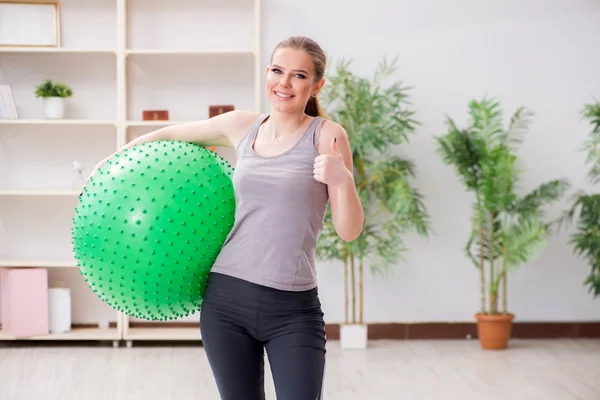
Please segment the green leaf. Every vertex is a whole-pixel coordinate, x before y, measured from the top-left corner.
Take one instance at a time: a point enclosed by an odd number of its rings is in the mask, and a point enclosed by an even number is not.
[[[36,86],[35,93],[37,98],[56,97],[66,98],[73,95],[72,89],[68,86],[62,83],[53,83],[50,79],[46,79],[43,83]]]
[[[594,185],[600,181],[600,102],[597,101],[593,103],[585,105],[582,113],[584,118],[588,120],[592,128],[587,139],[584,143],[584,149],[587,153],[586,158],[586,163],[589,167],[588,176]]]
[[[506,249],[508,265],[510,267],[516,267],[532,260],[543,248],[547,241],[547,231],[543,222],[535,216],[528,219],[522,220],[515,224],[510,225],[506,228],[502,236],[503,244]]]

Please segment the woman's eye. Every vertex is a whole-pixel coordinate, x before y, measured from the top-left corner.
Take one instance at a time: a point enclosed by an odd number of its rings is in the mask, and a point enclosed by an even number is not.
[[[274,68],[270,71],[276,74],[282,74],[283,72],[278,68]],[[302,79],[306,79],[306,76],[303,74],[295,74],[294,76],[297,78]]]

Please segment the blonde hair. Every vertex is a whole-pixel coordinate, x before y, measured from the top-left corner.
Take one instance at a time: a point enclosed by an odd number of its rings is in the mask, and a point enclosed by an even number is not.
[[[314,65],[315,80],[320,81],[324,76],[326,65],[326,57],[324,52],[320,46],[313,40],[307,37],[301,36],[292,36],[277,44],[273,51],[271,58],[271,60],[275,51],[281,48],[289,48],[303,50],[312,57]],[[305,108],[305,113],[309,116],[326,118],[326,114],[315,95],[310,97]]]

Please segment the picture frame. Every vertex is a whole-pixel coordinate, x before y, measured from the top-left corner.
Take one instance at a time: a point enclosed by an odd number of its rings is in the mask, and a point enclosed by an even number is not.
[[[0,0],[0,47],[61,47],[60,13],[59,0]]]

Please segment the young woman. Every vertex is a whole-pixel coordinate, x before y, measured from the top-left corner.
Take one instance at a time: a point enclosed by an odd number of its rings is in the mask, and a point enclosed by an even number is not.
[[[339,124],[326,119],[316,98],[324,84],[325,54],[318,44],[306,37],[291,37],[276,46],[266,71],[266,93],[271,104],[270,113],[262,114],[245,111],[232,111],[206,120],[162,128],[129,142],[127,149],[143,142],[168,139],[186,141],[208,146],[227,146],[236,150],[236,166],[233,178],[237,206],[235,222],[210,273],[200,316],[202,341],[222,400],[264,400],[264,349],[268,355],[278,400],[313,400],[323,398],[326,346],[325,325],[318,294],[315,260],[316,243],[322,228],[324,215],[329,201],[336,231],[343,240],[352,242],[362,231],[364,214],[354,183],[351,151],[347,134]]]

